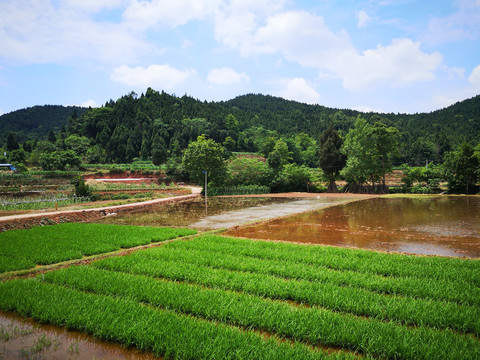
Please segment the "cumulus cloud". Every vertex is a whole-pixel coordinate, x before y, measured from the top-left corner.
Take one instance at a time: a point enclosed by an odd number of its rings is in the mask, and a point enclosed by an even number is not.
[[[151,65],[147,67],[137,66],[139,67],[130,67],[126,65],[123,65],[114,69],[111,75],[112,80],[126,84],[130,86],[145,88],[147,87],[162,88],[168,90],[172,89],[176,86],[183,82],[190,76],[195,74],[195,71],[191,69],[184,70],[180,70],[173,68],[167,64],[162,65]]]
[[[137,0],[133,0],[123,14],[123,17],[130,26],[143,29],[160,24],[165,24],[173,27],[185,24],[189,21],[197,19],[201,19],[216,12],[221,3],[221,0],[155,0],[149,1]]]
[[[348,34],[344,30],[334,34],[326,25],[323,18],[305,11],[289,11],[277,13],[267,17],[263,26],[259,26],[253,31],[248,29],[256,26],[254,22],[247,24],[244,36],[236,36],[234,41],[229,37],[223,38],[224,43],[238,49],[243,56],[281,53],[285,59],[303,66],[316,68],[323,77],[338,78],[342,79],[345,88],[355,91],[382,83],[396,86],[400,86],[421,81],[433,80],[435,76],[434,71],[442,64],[442,57],[437,51],[429,54],[422,51],[419,42],[415,42],[409,39],[394,39],[390,45],[379,45],[375,48],[360,52],[354,46]],[[237,31],[242,31],[240,27],[236,27]]]
[[[221,67],[223,68],[212,69],[209,73],[207,77],[207,81],[213,84],[220,85],[230,85],[239,84],[243,82],[247,82],[251,79],[247,76],[245,72],[239,73],[232,69],[227,67]]]
[[[97,103],[93,100],[91,99],[86,101],[81,104],[82,107],[91,107],[93,108],[98,107]]]
[[[279,92],[279,96],[283,97],[283,98],[311,104],[316,104],[319,102],[320,96],[312,86],[308,85],[305,79],[296,77],[298,78],[288,79],[290,80],[285,81],[285,85],[283,89]]]
[[[108,22],[98,22],[93,19],[85,8],[68,7],[64,4],[54,4],[50,0],[36,1],[17,0],[13,1],[6,0],[0,3],[0,56],[8,59],[12,59],[26,63],[38,63],[53,62],[60,63],[85,61],[85,59],[113,63],[132,61],[156,50],[154,46],[139,38],[138,34],[132,33],[125,25]],[[106,6],[107,1],[105,0],[99,3]]]
[[[376,84],[386,82],[394,86],[399,86],[422,81],[432,80],[435,78],[434,71],[439,67],[442,62],[442,56],[438,53],[426,54],[420,50],[420,43],[407,39],[395,39],[390,46],[383,46],[379,45],[374,49],[365,51],[353,57],[351,67],[343,67],[338,69],[339,74],[343,79],[343,84],[345,88],[352,90],[361,90],[365,87],[369,87]]]
[[[372,18],[363,10],[362,10],[357,13],[358,22],[357,24],[358,28],[364,28],[367,24],[367,23],[371,21]]]
[[[480,0],[461,0],[453,2],[456,7],[457,5],[457,11],[444,17],[432,17],[428,25],[428,30],[424,37],[424,40],[432,44],[439,44],[464,40],[475,40],[480,38]]]
[[[468,78],[468,80],[473,86],[475,90],[475,91],[480,92],[480,65],[476,66]]]

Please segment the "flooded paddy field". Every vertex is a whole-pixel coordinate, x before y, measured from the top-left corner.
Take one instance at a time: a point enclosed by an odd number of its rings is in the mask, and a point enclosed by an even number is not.
[[[418,254],[466,257],[476,258],[480,257],[480,197],[472,196],[429,196],[425,197],[376,198],[340,205],[317,211],[299,214],[291,217],[272,220],[261,224],[234,229],[226,233],[228,235],[260,239],[281,240],[305,243],[319,244]]]
[[[79,331],[74,331],[51,325],[43,325],[29,319],[25,319],[18,315],[0,311],[0,359],[17,360],[31,359],[44,360],[93,360],[149,360],[160,359],[152,354],[141,351],[135,348],[127,348],[112,342],[103,341]]]
[[[177,226],[194,228],[200,230],[207,230],[227,228],[255,221],[264,220],[318,209],[353,200],[349,197],[325,197],[320,196],[311,198],[250,197],[214,197],[200,198],[173,204],[154,206],[145,209],[133,210],[120,215],[107,217],[101,220],[102,223],[110,223],[128,225],[157,226]]]

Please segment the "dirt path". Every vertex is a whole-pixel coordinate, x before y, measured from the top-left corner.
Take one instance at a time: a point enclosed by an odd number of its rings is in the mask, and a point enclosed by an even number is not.
[[[140,202],[120,205],[100,207],[88,209],[70,210],[63,210],[48,212],[43,212],[2,216],[0,218],[0,232],[13,229],[21,229],[41,225],[47,225],[66,222],[78,222],[92,220],[101,218],[105,216],[110,216],[122,212],[158,204],[165,203],[179,202],[199,197],[202,189],[199,187],[190,187],[192,194],[167,198],[156,199]]]

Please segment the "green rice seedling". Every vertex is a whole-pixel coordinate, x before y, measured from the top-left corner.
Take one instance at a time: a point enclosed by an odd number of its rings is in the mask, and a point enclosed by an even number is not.
[[[0,269],[4,268],[5,271],[32,267],[36,264],[50,264],[79,258],[90,255],[108,252],[131,247],[172,239],[177,237],[195,234],[196,230],[168,228],[124,226],[104,224],[66,223],[52,226],[38,227],[26,230],[16,230],[0,233]]]
[[[47,273],[40,276],[44,281],[98,294],[109,295],[130,299],[212,320],[239,325],[247,328],[262,329],[293,340],[351,349],[370,355],[388,358],[401,358],[408,359],[452,357],[459,354],[466,357],[479,351],[480,342],[469,337],[455,334],[449,331],[439,331],[424,327],[410,328],[393,323],[385,323],[381,321],[352,316],[314,307],[310,308],[292,305],[281,301],[273,301],[256,296],[241,293],[205,288],[200,286],[176,282],[158,280],[150,277],[114,272],[82,266]]]
[[[209,267],[268,274],[287,278],[308,280],[334,284],[342,286],[353,286],[381,293],[410,296],[420,298],[451,301],[461,304],[480,305],[480,289],[468,283],[446,281],[426,278],[398,277],[390,277],[369,273],[361,273],[349,270],[338,270],[310,264],[286,260],[274,260],[267,258],[253,257],[238,255],[234,252],[222,252],[220,257],[218,252],[193,246],[197,240],[179,243],[172,243],[160,248],[152,249],[142,253],[142,256],[175,261],[185,261]]]
[[[113,270],[190,282],[222,289],[235,290],[276,299],[287,300],[321,306],[336,311],[346,312],[358,315],[397,321],[404,324],[415,325],[424,325],[437,328],[452,328],[462,332],[472,332],[480,335],[480,325],[477,320],[480,316],[480,310],[476,307],[432,300],[416,299],[408,297],[384,295],[357,288],[324,283],[312,282],[305,280],[288,280],[269,275],[212,268],[188,262],[173,261],[166,259],[153,259],[143,255],[144,251],[120,258],[107,258],[91,264],[96,267]]]
[[[29,279],[0,283],[0,308],[5,311],[14,311],[42,322],[54,324],[89,333],[101,339],[119,342],[126,346],[135,346],[143,350],[152,351],[155,355],[167,358],[238,359],[355,359],[355,355],[342,352],[331,354],[297,343],[286,343],[278,341],[275,337],[266,339],[261,335],[222,324],[215,323],[166,310],[155,309],[132,300],[87,293]]]
[[[350,270],[358,272],[378,274],[382,276],[422,278],[468,283],[480,287],[480,262],[476,260],[452,258],[415,256],[399,254],[387,254],[365,250],[323,246],[308,246],[289,243],[283,243],[235,238],[222,236],[209,235],[197,239],[191,244],[185,246],[198,246],[212,251],[231,252],[241,255],[285,261],[292,261],[326,267],[339,270]],[[181,247],[185,245],[177,244]]]

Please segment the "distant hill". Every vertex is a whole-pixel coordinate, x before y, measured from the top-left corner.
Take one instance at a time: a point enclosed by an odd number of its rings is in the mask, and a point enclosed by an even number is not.
[[[36,137],[41,138],[47,135],[50,130],[59,130],[62,126],[67,124],[67,119],[76,111],[78,116],[83,115],[88,108],[72,106],[46,105],[42,106],[36,106],[11,112],[0,116],[0,143],[3,143],[8,132],[15,132],[19,141]]]
[[[0,132],[5,138],[7,131],[16,131],[19,139],[47,136],[50,129],[58,130],[65,124],[67,133],[88,137],[92,145],[98,145],[99,154],[105,151],[107,161],[124,162],[141,155],[149,157],[156,137],[162,138],[171,155],[180,156],[182,150],[199,135],[204,134],[222,144],[230,136],[235,142],[235,151],[262,152],[266,141],[280,137],[291,139],[304,132],[314,141],[318,140],[320,134],[331,125],[344,136],[353,126],[358,115],[370,122],[380,121],[399,130],[399,153],[394,163],[425,164],[425,160],[440,162],[444,154],[465,141],[477,146],[480,142],[480,95],[457,103],[444,109],[428,113],[406,114],[363,113],[355,110],[331,108],[319,105],[310,105],[268,95],[254,94],[243,95],[227,101],[214,102],[200,101],[186,95],[179,97],[150,89],[139,96],[133,92],[115,101],[111,100],[103,107],[90,109],[45,105],[17,111],[0,117]],[[75,109],[79,118],[68,121]],[[232,114],[235,120],[231,121]]]

